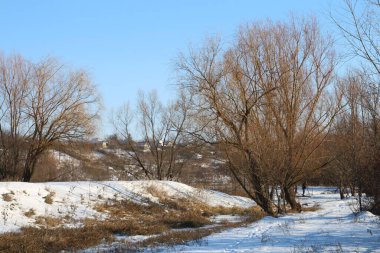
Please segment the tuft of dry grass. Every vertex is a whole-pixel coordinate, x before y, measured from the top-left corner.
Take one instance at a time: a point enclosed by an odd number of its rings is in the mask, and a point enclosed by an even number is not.
[[[49,194],[42,198],[44,198],[45,199],[45,203],[50,204],[54,203],[53,202],[53,198],[55,194],[55,192],[49,192]]]
[[[55,218],[47,216],[37,216],[35,220],[35,224],[39,226],[41,228],[47,229],[50,228],[56,228],[61,227],[64,223],[65,225],[65,220],[57,218]]]
[[[302,207],[302,211],[309,212],[313,212],[319,210],[320,210],[320,206],[318,205],[314,205],[310,207],[305,206],[307,207]]]
[[[11,193],[13,192],[9,193],[6,193],[2,194],[2,197],[3,201],[10,202],[13,200],[13,195],[15,195]]]
[[[35,210],[31,208],[32,209],[27,210],[29,211],[24,212],[24,215],[29,218],[35,215]]]
[[[215,227],[211,228],[205,228],[193,230],[181,231],[172,231],[153,237],[147,239],[134,244],[133,246],[137,248],[142,248],[162,245],[171,246],[188,243],[188,242],[193,241],[200,242],[201,239],[213,233],[219,232],[222,230],[221,227]],[[131,246],[133,245],[128,245]]]

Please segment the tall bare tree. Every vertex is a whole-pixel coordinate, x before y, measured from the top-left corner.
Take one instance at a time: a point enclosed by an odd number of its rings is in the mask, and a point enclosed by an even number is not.
[[[321,146],[327,135],[337,111],[327,91],[327,87],[333,84],[334,69],[336,64],[333,43],[332,39],[321,35],[318,25],[313,19],[307,21],[300,19],[296,20],[292,19],[287,25],[278,25],[271,31],[275,39],[274,43],[280,46],[276,48],[277,59],[273,73],[277,78],[276,88],[270,95],[263,98],[265,111],[262,117],[268,117],[269,126],[276,141],[280,145],[280,149],[274,150],[281,159],[277,167],[281,186],[285,198],[292,208],[299,210],[300,206],[295,200],[295,191],[291,188],[306,178],[307,172],[319,169],[328,163],[329,159],[320,157],[316,151]],[[256,124],[261,124],[259,119]]]
[[[65,140],[82,137],[94,131],[94,120],[97,115],[99,100],[94,87],[85,71],[70,71],[57,61],[51,58],[36,63],[28,62],[19,56],[8,58],[2,57],[1,63],[1,96],[3,101],[2,112],[6,116],[1,123],[2,142],[8,139],[8,146],[3,149],[6,154],[12,154],[12,159],[22,166],[21,180],[30,181],[35,170],[38,159],[51,145],[60,140]],[[24,149],[20,155],[20,147]]]
[[[0,114],[1,112],[0,125],[1,153],[1,177],[2,179],[6,178],[15,180],[19,171],[21,163],[22,153],[25,141],[25,127],[22,126],[27,122],[25,109],[26,105],[26,99],[29,94],[29,86],[32,76],[32,65],[19,56],[7,58],[3,56],[0,56],[0,67],[1,71],[0,78],[0,91],[2,102],[1,100]]]
[[[98,101],[95,89],[88,76],[84,71],[67,72],[63,66],[53,59],[49,59],[34,66],[34,76],[27,102],[31,125],[33,126],[27,138],[29,143],[23,176],[23,181],[29,181],[34,171],[35,165],[40,154],[43,152],[55,142],[59,140],[78,138],[91,134],[95,130],[93,122],[97,115],[97,109],[95,105]]]
[[[197,51],[191,50],[187,56],[181,55],[178,62],[181,87],[194,97],[193,103],[197,110],[198,122],[203,123],[198,127],[203,131],[208,130],[214,133],[211,137],[224,144],[226,157],[228,157],[230,170],[248,195],[253,199],[269,214],[275,214],[270,192],[274,170],[282,176],[282,185],[289,203],[295,208],[299,207],[289,189],[299,181],[312,155],[322,141],[332,118],[324,97],[326,88],[331,82],[335,65],[332,42],[321,35],[315,19],[305,20],[296,23],[294,18],[285,23],[274,23],[269,21],[265,23],[256,23],[241,28],[235,43],[230,48],[224,49],[216,38],[209,40],[204,47]],[[284,157],[275,164],[262,156],[257,147],[269,151],[274,144]],[[259,138],[266,128],[268,130],[264,136]]]

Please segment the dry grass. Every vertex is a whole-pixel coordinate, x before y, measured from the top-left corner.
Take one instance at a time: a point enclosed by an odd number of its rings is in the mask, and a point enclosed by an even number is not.
[[[0,235],[0,252],[6,252],[10,253],[17,252],[60,252],[63,250],[74,252],[79,249],[86,248],[98,245],[101,242],[110,242],[114,238],[109,233],[99,230],[95,227],[85,227],[72,229],[67,228],[49,229],[25,228],[19,233],[8,233]]]
[[[32,209],[27,210],[29,211],[24,212],[24,215],[29,218],[35,215],[35,210],[31,208]]]
[[[205,228],[193,230],[181,231],[172,231],[158,235],[160,236],[151,237],[145,240],[129,245],[130,247],[133,246],[136,248],[141,248],[164,245],[167,246],[172,246],[180,244],[185,244],[191,241],[200,242],[201,239],[213,233],[220,232],[222,229],[222,227],[215,227],[211,228]],[[223,227],[224,229],[228,227]]]
[[[12,193],[6,193],[2,194],[2,197],[3,201],[10,202],[13,200],[13,195],[15,195],[11,192]]]
[[[50,204],[54,203],[53,202],[53,198],[55,194],[55,192],[49,192],[49,194],[47,196],[43,197],[45,199],[45,203]]]
[[[130,249],[140,250],[147,247],[172,246],[180,244],[186,244],[190,242],[201,243],[203,238],[213,233],[217,233],[229,228],[244,226],[258,219],[262,218],[261,212],[251,216],[250,215],[249,219],[236,223],[228,223],[219,224],[211,227],[201,228],[203,227],[190,230],[171,230],[156,236],[153,236],[141,241],[134,243],[128,243],[123,247],[119,247],[118,250],[132,250]]]
[[[155,235],[145,240],[134,244],[121,242],[121,251],[146,247],[180,244],[192,241],[196,241],[214,232],[231,227],[240,226],[263,217],[263,213],[255,208],[246,209],[236,208],[211,207],[203,203],[188,199],[173,199],[153,188],[149,190],[158,197],[160,203],[151,203],[147,206],[128,201],[120,201],[114,200],[95,206],[98,212],[106,213],[108,218],[104,220],[87,219],[80,222],[81,228],[67,228],[63,225],[68,222],[63,218],[59,219],[48,217],[36,217],[37,228],[25,228],[19,233],[8,233],[0,235],[0,252],[46,252],[75,251],[98,245],[102,243],[110,243],[116,240],[114,235]],[[204,226],[212,224],[210,217],[220,214],[244,215],[245,221],[238,223],[229,223],[215,224],[211,228]],[[55,194],[49,194],[45,199],[52,198]],[[31,209],[25,215],[34,215]]]
[[[210,224],[209,219],[202,214],[202,210],[196,209],[187,209],[181,204],[174,204],[174,201],[169,203],[169,202],[157,204],[153,203],[147,206],[141,205],[128,201],[123,201],[110,204],[97,205],[96,210],[99,212],[103,212],[108,213],[111,219],[106,220],[111,224],[118,226],[124,222],[130,227],[136,225],[133,230],[129,228],[127,233],[131,235],[138,234],[144,235],[161,233],[174,228],[190,228],[201,227]],[[135,220],[140,222],[138,224],[134,224]],[[118,233],[122,233],[124,231],[118,231]]]
[[[306,206],[302,207],[302,211],[307,212],[313,212],[319,210],[320,210],[320,206],[318,205],[314,205],[310,207]]]
[[[38,227],[46,229],[55,228],[61,227],[62,225],[66,223],[67,222],[63,219],[56,218],[45,216],[38,216],[40,217],[36,217],[35,222],[36,225],[38,225]]]

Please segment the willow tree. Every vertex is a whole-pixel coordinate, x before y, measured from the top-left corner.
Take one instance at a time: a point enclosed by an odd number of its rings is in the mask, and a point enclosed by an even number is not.
[[[191,49],[187,55],[179,55],[178,66],[180,85],[193,97],[193,105],[197,112],[194,116],[199,125],[195,132],[207,131],[212,134],[198,134],[199,136],[213,137],[215,141],[223,143],[225,154],[228,159],[230,170],[247,194],[270,215],[275,213],[270,191],[272,185],[280,182],[272,179],[280,177],[282,188],[285,192],[286,198],[293,208],[300,209],[289,189],[299,181],[315,150],[321,143],[332,118],[326,105],[325,90],[331,82],[335,63],[331,40],[325,38],[320,34],[318,25],[314,19],[302,20],[289,19],[289,21],[275,23],[271,22],[257,23],[241,27],[233,45],[226,48],[221,46],[220,39],[209,39],[199,51]],[[279,158],[275,162],[268,160],[268,155]]]
[[[292,20],[289,24],[277,25],[272,31],[274,42],[277,46],[277,53],[278,57],[275,63],[276,67],[274,72],[277,77],[276,89],[271,95],[264,98],[266,110],[270,112],[264,115],[264,117],[269,115],[272,120],[271,129],[276,140],[282,148],[274,151],[282,158],[281,162],[278,166],[280,183],[286,199],[293,209],[300,209],[299,205],[295,200],[295,195],[292,187],[306,178],[307,174],[325,166],[332,160],[317,151],[321,146],[326,138],[335,116],[339,108],[335,106],[327,88],[333,84],[334,68],[336,64],[332,39],[321,35],[318,25],[314,19],[307,21],[302,20]]]
[[[17,173],[12,171],[12,176],[27,182],[31,180],[36,168],[37,162],[41,155],[55,143],[62,140],[78,139],[94,132],[94,121],[97,116],[99,98],[87,73],[81,70],[77,71],[70,71],[56,60],[51,58],[35,63],[25,60],[21,56],[7,57],[1,56],[0,63],[0,85],[2,106],[1,110],[2,116],[0,124],[2,149],[3,153],[12,158],[17,165]]]

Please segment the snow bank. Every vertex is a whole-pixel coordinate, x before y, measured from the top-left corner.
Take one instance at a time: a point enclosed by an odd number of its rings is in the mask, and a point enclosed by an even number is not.
[[[117,200],[125,199],[144,204],[151,202],[158,202],[158,198],[154,193],[161,192],[167,196],[174,198],[191,198],[198,201],[202,201],[212,206],[239,207],[249,207],[255,204],[249,199],[241,197],[233,196],[214,191],[197,189],[181,183],[169,181],[113,181],[99,182],[89,181],[87,182],[59,182],[37,183],[5,182],[0,182],[0,233],[12,231],[16,231],[20,228],[26,226],[33,225],[39,216],[46,217],[63,218],[71,220],[73,224],[84,218],[92,218],[103,219],[105,214],[97,212],[94,208],[97,204],[116,199]]]

